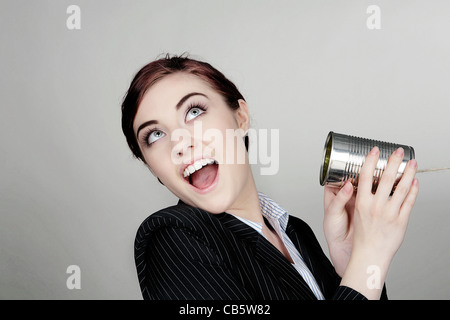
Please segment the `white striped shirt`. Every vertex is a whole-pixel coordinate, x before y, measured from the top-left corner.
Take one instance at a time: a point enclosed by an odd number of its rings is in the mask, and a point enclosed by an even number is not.
[[[313,275],[306,265],[301,255],[285,232],[288,222],[289,216],[287,211],[266,195],[260,192],[258,192],[261,210],[263,215],[269,222],[280,238],[281,238],[293,261],[293,265],[297,271],[303,278],[317,298],[324,301],[324,297]],[[251,227],[265,237],[262,231],[263,227],[261,223],[257,223],[241,217],[234,216]]]

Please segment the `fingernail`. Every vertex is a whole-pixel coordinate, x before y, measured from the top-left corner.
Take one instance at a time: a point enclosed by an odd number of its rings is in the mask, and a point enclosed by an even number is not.
[[[379,150],[380,149],[376,146],[374,147],[373,148],[370,152],[370,154],[374,155],[378,154]]]
[[[400,147],[395,151],[396,155],[401,156],[403,157],[404,151],[402,147]]]
[[[414,159],[413,159],[409,161],[409,165],[413,168],[416,168],[417,166],[417,161]]]
[[[416,177],[413,181],[413,185],[416,186],[418,185],[418,180]]]

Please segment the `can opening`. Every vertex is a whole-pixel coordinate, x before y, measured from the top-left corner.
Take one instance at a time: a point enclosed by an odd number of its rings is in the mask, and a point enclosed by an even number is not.
[[[328,172],[330,162],[332,146],[332,132],[330,132],[325,143],[324,151],[320,173],[320,184],[323,186],[326,180],[326,179]]]

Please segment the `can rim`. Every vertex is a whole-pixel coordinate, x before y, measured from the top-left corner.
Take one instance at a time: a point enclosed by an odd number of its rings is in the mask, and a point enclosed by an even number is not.
[[[333,140],[334,132],[330,131],[326,139],[324,146],[322,160],[320,170],[320,175],[319,177],[320,183],[323,187],[329,176],[329,171],[330,165],[331,155],[333,148]]]

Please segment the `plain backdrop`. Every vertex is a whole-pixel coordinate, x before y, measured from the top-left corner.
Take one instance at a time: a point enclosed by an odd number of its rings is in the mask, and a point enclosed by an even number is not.
[[[95,1],[2,0],[0,14],[0,107],[0,299],[141,299],[133,257],[133,242],[138,225],[150,214],[177,201],[129,151],[120,127],[120,104],[134,74],[145,64],[166,53],[179,54],[186,52],[192,57],[207,61],[223,72],[236,84],[247,100],[254,129],[279,129],[279,172],[274,175],[260,175],[258,163],[252,166],[259,190],[271,196],[293,215],[300,217],[311,226],[324,249],[328,253],[322,227],[323,211],[323,188],[319,183],[319,171],[325,137],[331,131],[414,146],[420,169],[450,165],[450,89],[450,1],[375,0],[328,1],[236,1],[99,0]],[[403,245],[396,256],[388,275],[387,286],[390,299],[450,299],[450,234],[450,170],[438,173],[418,174],[420,191]],[[67,8],[74,3],[81,9],[81,29],[67,29]],[[68,289],[66,282],[69,276],[66,269],[72,265],[80,266],[81,289]],[[367,28],[369,4],[380,7],[380,29]]]

